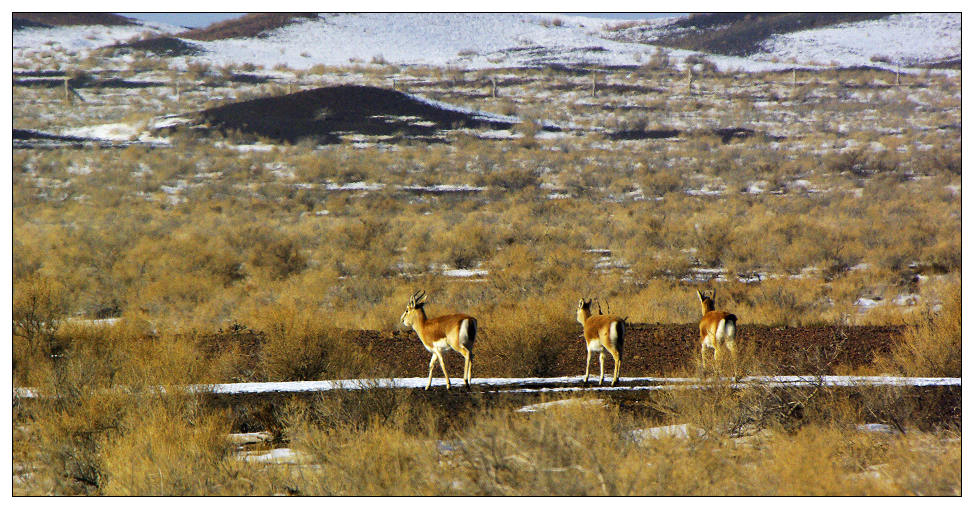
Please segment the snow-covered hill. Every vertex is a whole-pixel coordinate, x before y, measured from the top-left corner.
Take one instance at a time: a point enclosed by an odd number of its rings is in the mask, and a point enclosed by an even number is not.
[[[174,65],[184,66],[195,60],[219,65],[249,63],[271,69],[283,63],[293,69],[306,69],[319,64],[338,65],[381,63],[404,65],[453,66],[468,69],[564,64],[569,65],[639,65],[648,61],[657,48],[649,44],[613,41],[611,28],[620,22],[596,18],[540,14],[409,13],[395,14],[323,14],[313,20],[303,19],[259,37],[190,42],[205,49],[204,55],[175,57]],[[723,70],[757,71],[838,63],[844,66],[870,65],[891,67],[905,62],[943,60],[960,57],[960,13],[895,15],[881,20],[841,25],[775,36],[763,44],[765,51],[747,58],[712,55],[708,58]],[[13,32],[14,66],[39,52],[57,49],[82,54],[94,49],[133,38],[180,33],[183,28],[155,23],[126,27],[88,26],[20,29]],[[679,65],[694,51],[670,50],[671,61]],[[668,20],[652,21],[654,30],[666,32]]]
[[[182,27],[160,23],[146,22],[137,22],[132,25],[90,25],[58,26],[47,28],[26,28],[13,31],[13,61],[15,68],[18,62],[33,54],[60,49],[60,50],[73,53],[84,53],[98,48],[128,41],[140,37],[148,37],[165,35],[184,31]]]
[[[914,62],[932,62],[961,57],[961,15],[957,13],[920,13],[895,15],[879,20],[845,24],[775,36],[763,44],[766,51],[751,57],[758,60],[786,60],[806,64],[827,64],[835,61],[841,66],[876,65],[877,61],[908,66]]]

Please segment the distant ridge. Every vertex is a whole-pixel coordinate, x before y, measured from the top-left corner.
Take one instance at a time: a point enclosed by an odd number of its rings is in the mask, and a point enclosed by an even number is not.
[[[827,27],[839,24],[882,19],[894,13],[711,13],[709,14],[695,14],[678,20],[668,26],[668,33],[649,39],[639,40],[639,29],[628,31],[629,37],[615,37],[622,40],[631,40],[680,49],[691,50],[723,55],[744,57],[761,50],[761,43],[773,36],[804,30]]]
[[[14,30],[25,28],[44,28],[62,26],[94,25],[115,26],[134,25],[138,24],[133,19],[110,13],[93,13],[89,12],[75,13],[54,12],[48,13],[14,12],[12,16]]]
[[[544,14],[491,13],[254,13],[193,30],[171,25],[155,25],[108,14],[15,14],[14,46],[15,62],[55,40],[65,50],[86,53],[108,47],[107,56],[139,51],[221,67],[245,65],[258,69],[286,68],[297,70],[354,65],[445,66],[469,70],[555,66],[578,68],[628,69],[643,66],[679,69],[696,66],[726,71],[777,72],[800,68],[858,68],[864,65],[890,71],[921,68],[958,69],[961,65],[961,13],[718,13],[614,24],[578,15],[554,19]],[[54,26],[61,23],[97,23],[125,23],[126,25]]]
[[[302,19],[317,19],[318,15],[314,13],[258,13],[249,14],[236,18],[215,23],[203,28],[190,30],[180,33],[178,37],[202,41],[211,41],[224,39],[256,37],[266,36],[268,32],[288,25]]]

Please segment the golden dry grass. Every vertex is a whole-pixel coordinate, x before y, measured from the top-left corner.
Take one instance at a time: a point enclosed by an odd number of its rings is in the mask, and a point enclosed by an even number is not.
[[[959,80],[927,75],[917,87],[870,92],[864,101],[848,90],[883,78],[863,70],[805,75],[798,90],[780,76],[700,75],[692,95],[661,53],[636,73],[608,73],[605,84],[637,82],[649,91],[624,98],[645,111],[619,112],[619,98],[603,92],[584,105],[571,95],[591,82],[552,70],[524,70],[499,98],[474,99],[483,87],[461,73],[417,67],[402,71],[423,81],[449,82],[464,106],[592,127],[667,128],[670,120],[686,124],[771,125],[785,140],[757,137],[726,143],[704,130],[690,129],[675,140],[612,142],[598,133],[548,140],[531,121],[517,127],[523,138],[505,143],[457,134],[449,145],[400,144],[391,149],[297,145],[264,152],[234,150],[235,134],[203,140],[177,132],[172,148],[13,150],[13,380],[61,398],[14,405],[15,495],[958,495],[961,487],[958,423],[911,422],[924,413],[904,391],[874,391],[853,403],[844,392],[729,390],[672,393],[651,401],[652,417],[615,405],[588,404],[526,415],[472,398],[459,410],[436,398],[378,390],[274,407],[264,422],[279,442],[309,455],[311,465],[263,465],[240,461],[224,437],[235,429],[234,417],[186,394],[154,399],[143,388],[227,381],[345,378],[376,369],[369,354],[342,347],[341,328],[392,329],[412,291],[425,287],[435,313],[461,311],[475,315],[492,339],[477,346],[477,365],[509,376],[545,375],[551,337],[577,336],[572,307],[581,295],[600,296],[633,322],[689,323],[699,318],[693,290],[703,284],[718,288],[719,304],[746,325],[906,324],[903,339],[865,371],[920,376],[960,376],[961,300],[960,131],[917,127],[959,125]],[[144,122],[163,100],[169,110],[194,111],[213,104],[204,87],[185,91],[173,105],[170,89],[125,95],[125,108],[111,109],[110,95],[68,108],[52,90],[14,89],[14,116],[17,127],[61,129],[60,123]],[[207,344],[209,334],[238,325],[258,331],[264,339],[255,356],[240,345]],[[703,437],[633,441],[631,432],[663,424],[688,424],[706,431]],[[387,83],[387,69],[375,66],[339,69],[320,67],[298,76],[314,87],[323,74],[349,73],[365,83]],[[483,193],[432,195],[409,193],[396,186],[444,184],[485,186]],[[221,81],[220,72],[198,66],[169,70],[177,79]],[[908,428],[906,435],[862,433],[854,425],[878,421]],[[843,136],[834,126],[873,115],[877,124]],[[488,272],[469,281],[443,276],[443,268],[479,268]],[[329,190],[329,184],[360,182],[383,185],[370,192]],[[723,268],[730,281],[700,281],[701,269]],[[888,303],[905,294],[919,294],[921,304],[909,309]],[[862,314],[855,304],[860,297],[881,297],[883,304]],[[752,371],[771,373],[777,368],[751,351]],[[130,64],[132,74],[161,64],[144,58]],[[85,319],[121,317],[115,326],[96,326]],[[704,188],[724,188],[722,195],[687,195]],[[733,275],[761,276],[760,283],[737,282]],[[38,55],[38,68],[51,67],[51,55]],[[240,97],[268,92],[250,87]]]
[[[664,435],[652,439],[646,430],[660,422],[622,410],[614,404],[586,397],[536,413],[518,413],[504,407],[472,409],[459,421],[449,419],[446,410],[421,400],[389,394],[378,399],[356,400],[289,405],[279,413],[287,446],[301,454],[298,464],[265,464],[242,461],[226,439],[230,428],[226,414],[199,406],[191,397],[121,402],[92,398],[59,412],[56,421],[41,420],[47,411],[36,406],[34,421],[27,421],[30,439],[15,449],[15,464],[31,464],[32,475],[15,482],[15,494],[198,495],[460,495],[561,496],[584,495],[847,496],[958,495],[960,491],[960,441],[957,433],[909,431],[906,435],[859,431],[847,417],[813,418],[793,431],[775,426],[743,434],[689,426],[690,437]],[[675,414],[670,422],[676,422],[693,416]]]

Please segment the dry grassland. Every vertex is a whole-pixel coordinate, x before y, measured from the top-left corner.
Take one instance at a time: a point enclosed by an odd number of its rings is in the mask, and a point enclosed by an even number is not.
[[[14,403],[14,495],[957,495],[961,492],[959,411],[946,419],[917,419],[906,388],[852,396],[829,390],[785,395],[749,390],[684,391],[645,401],[638,411],[614,401],[531,414],[516,413],[513,405],[389,391],[275,404],[265,423],[275,444],[303,452],[302,462],[277,466],[241,461],[227,433],[249,430],[229,410],[193,396],[153,397],[143,388],[226,381],[351,378],[373,366],[381,352],[362,352],[343,343],[340,329],[392,329],[412,291],[425,288],[435,312],[470,312],[488,332],[478,339],[476,377],[544,375],[547,338],[578,335],[573,306],[581,295],[600,296],[634,323],[687,323],[699,319],[695,288],[717,288],[719,307],[736,313],[740,325],[896,324],[908,331],[888,355],[866,371],[919,376],[960,376],[961,182],[960,79],[923,74],[896,88],[888,75],[866,70],[774,75],[707,72],[688,91],[681,75],[660,62],[634,70],[606,70],[593,97],[590,78],[552,69],[500,71],[498,97],[490,96],[488,71],[363,66],[294,72],[291,83],[245,84],[228,80],[238,69],[169,69],[163,61],[145,55],[119,63],[130,76],[166,83],[136,90],[85,89],[86,102],[66,105],[59,88],[14,88],[14,127],[47,130],[117,122],[143,124],[158,112],[192,112],[216,103],[343,82],[402,87],[453,104],[578,126],[578,132],[554,136],[527,122],[511,140],[479,139],[474,132],[448,132],[445,143],[355,144],[239,145],[246,135],[175,133],[170,146],[16,148],[13,153],[13,381],[59,397]],[[232,327],[260,330],[266,339],[262,345],[206,343],[212,332]],[[669,139],[614,140],[594,128],[640,131],[675,128],[680,135]],[[637,431],[671,423],[703,430],[702,436],[646,438]],[[722,140],[713,127],[753,128],[754,136]],[[908,433],[875,433],[855,428],[871,421],[899,426]],[[477,188],[458,192],[431,192],[407,187],[445,184]],[[68,58],[65,68],[92,73],[93,61]],[[36,68],[51,64],[51,56],[37,55]],[[449,269],[470,269],[472,276],[455,277]],[[781,405],[798,397],[803,411]],[[119,318],[112,326],[90,320]]]

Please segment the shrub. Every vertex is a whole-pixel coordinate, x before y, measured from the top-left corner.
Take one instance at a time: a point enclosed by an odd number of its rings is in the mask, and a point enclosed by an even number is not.
[[[350,377],[358,377],[360,373],[368,372],[370,363],[368,353],[347,344],[349,340],[342,331],[330,326],[326,316],[306,304],[286,300],[253,310],[256,315],[245,317],[245,321],[265,335],[260,355],[259,376],[262,380],[276,381],[331,379]]]
[[[561,362],[567,348],[583,348],[583,342],[579,340],[577,344],[571,340],[581,335],[581,325],[574,322],[574,301],[553,297],[549,299],[539,298],[520,299],[516,302],[502,303],[482,318],[483,324],[505,324],[491,327],[483,332],[476,349],[478,361],[482,367],[477,369],[505,376],[551,376]],[[552,302],[562,302],[564,306],[551,305]]]
[[[192,399],[176,396],[171,399],[151,401],[130,412],[118,424],[118,428],[106,438],[100,452],[103,486],[100,494],[111,496],[176,496],[221,494],[227,491],[224,462],[230,450],[226,435],[229,430],[229,422],[223,415],[207,411]]]
[[[958,283],[952,282],[941,292],[939,309],[935,311],[933,305],[928,304],[929,308],[920,314],[917,322],[907,327],[900,340],[895,343],[889,357],[880,359],[880,365],[907,376],[934,377],[938,376],[951,377],[960,377],[962,373],[961,345],[962,341],[962,309],[961,288]]]

